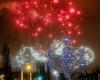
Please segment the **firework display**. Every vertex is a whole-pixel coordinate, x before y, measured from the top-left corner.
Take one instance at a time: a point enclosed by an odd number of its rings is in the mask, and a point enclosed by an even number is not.
[[[9,1],[5,1],[1,3],[0,2],[1,18],[1,23],[2,29],[0,30],[4,30],[6,26],[3,22],[10,21],[6,23],[9,28],[7,28],[9,32],[6,33],[6,31],[1,31],[1,36],[2,38],[6,39],[5,35],[7,35],[12,38],[10,39],[12,40],[6,40],[10,43],[13,43],[10,41],[15,40],[14,43],[20,43],[20,45],[24,44],[15,55],[11,56],[11,65],[12,69],[20,70],[24,71],[25,68],[27,68],[26,66],[30,64],[28,67],[30,71],[34,71],[33,69],[38,70],[36,71],[40,74],[35,78],[40,80],[44,79],[43,78],[40,73],[43,71],[47,71],[47,74],[49,75],[49,71],[50,72],[50,76],[45,77],[51,77],[51,76],[55,79],[52,80],[57,80],[61,73],[69,80],[71,80],[71,78],[74,74],[75,71],[81,71],[87,68],[95,59],[95,55],[92,49],[84,45],[78,46],[80,44],[77,44],[79,37],[82,33],[80,24],[84,25],[81,23],[83,20],[83,15],[81,11],[79,6],[80,6],[81,2],[70,0],[11,0]],[[17,38],[13,38],[13,36],[18,34]],[[82,9],[85,9],[84,5],[81,5]],[[7,14],[7,20],[5,16],[6,12],[8,12]],[[26,44],[30,45],[31,43],[31,46],[25,46]],[[76,5],[74,2],[78,3],[79,5]],[[88,15],[84,17],[89,20],[87,17]],[[3,38],[2,34],[5,34]],[[88,28],[86,28],[87,30],[88,32]],[[76,78],[77,74],[75,74]],[[11,33],[13,32],[14,34]]]
[[[79,63],[77,63],[79,67],[83,67],[88,66],[92,61],[93,63],[95,56],[94,58],[94,53],[90,48],[85,46],[83,46],[79,47],[76,51],[75,49],[74,56],[75,54],[76,58],[78,61],[77,62]]]
[[[18,64],[17,67],[21,68],[25,63],[29,63],[34,64],[34,62],[41,62],[46,64],[52,73],[52,70],[57,70],[57,69],[62,71],[66,76],[68,79],[69,77],[69,80],[71,79],[71,74],[73,71],[78,69],[82,69],[90,64],[94,61],[94,52],[89,48],[85,46],[80,46],[82,47],[77,48],[72,44],[71,43],[69,39],[70,38],[65,37],[67,38],[64,38],[60,40],[54,40],[51,45],[50,48],[50,50],[49,50],[44,54],[39,53],[39,51],[34,49],[35,48],[29,47],[23,47],[17,55],[16,57],[15,55],[13,62],[11,63],[16,63],[15,62]],[[58,49],[58,53],[57,51]],[[59,67],[58,65],[59,63]],[[15,66],[14,64],[13,65]]]
[[[60,0],[58,0],[58,3],[54,2],[56,1],[48,0],[47,2],[45,1],[37,0],[39,1],[33,0],[29,0],[31,1],[26,1],[18,4],[20,5],[16,7],[16,13],[18,17],[16,20],[16,22],[20,28],[29,28],[30,23],[31,24],[31,28],[32,27],[36,27],[35,31],[33,28],[33,32],[32,34],[33,36],[37,36],[42,34],[42,30],[43,32],[47,31],[48,28],[49,32],[48,36],[50,37],[51,35],[53,36],[52,32],[54,31],[51,29],[56,28],[61,29],[62,33],[64,30],[64,33],[68,33],[69,34],[77,32],[76,33],[76,35],[80,33],[79,24],[78,24],[80,20],[80,14],[81,14],[80,10],[76,9],[74,6],[72,2],[62,1],[66,3],[64,4],[60,4],[63,2]],[[73,32],[71,31],[74,30],[76,29],[77,30]],[[38,24],[35,26],[34,25],[34,24]],[[58,7],[61,6],[63,7]],[[71,2],[72,4],[70,4]]]
[[[73,1],[67,0],[36,0],[28,0],[22,1],[24,0],[18,1],[20,0],[16,0],[13,2],[12,0],[12,3],[8,3],[2,4],[2,6],[7,8],[12,12],[14,16],[12,18],[12,23],[14,24],[15,28],[20,30],[27,36],[31,37],[33,39],[39,38],[37,39],[41,40],[39,39],[53,40],[57,38],[57,37],[59,38],[66,35],[69,36],[74,39],[74,43],[77,38],[77,37],[81,35],[81,33],[82,33],[80,28],[80,24],[82,20],[82,14],[80,9],[75,5]],[[27,37],[26,38],[27,40]]]
[[[86,67],[91,63],[94,61],[94,52],[89,48],[85,46],[80,46],[82,47],[76,48],[72,43],[71,45],[71,40],[67,37],[62,38],[64,39],[58,40],[54,40],[52,44],[50,45],[54,47],[51,48],[55,51],[53,51],[53,56],[49,57],[49,58],[53,60],[53,63],[54,61],[57,66],[58,63],[56,62],[60,62],[61,66],[59,66],[61,70],[62,68],[63,73],[65,74],[68,79],[69,77],[69,80],[72,78],[70,77],[72,72],[77,69],[81,69]],[[59,50],[60,52],[60,57],[58,57],[59,52],[56,53],[56,50]],[[55,67],[53,67],[53,69],[58,69]],[[63,47],[61,46],[64,45]],[[59,49],[60,47],[60,51]],[[51,49],[50,51],[52,51]]]

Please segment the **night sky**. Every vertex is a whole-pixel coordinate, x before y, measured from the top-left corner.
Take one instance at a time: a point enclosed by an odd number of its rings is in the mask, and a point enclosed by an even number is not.
[[[95,60],[93,64],[93,66],[95,66],[100,65],[100,0],[74,0],[76,4],[81,10],[83,14],[83,19],[85,20],[83,20],[81,25],[82,35],[79,37],[78,42],[79,45],[86,45],[93,49],[95,53]],[[25,38],[21,36],[18,30],[17,30],[11,26],[13,24],[10,21],[12,16],[14,15],[8,10],[3,8],[0,8],[0,51],[2,48],[3,42],[7,42],[10,48],[10,50],[12,54],[16,53],[16,52],[22,45],[23,44],[27,44],[28,42],[23,39]],[[8,2],[10,3],[11,1],[11,4],[13,0],[12,1],[10,0],[0,0],[1,1],[0,4],[4,3],[2,4],[4,4]],[[31,44],[31,41],[30,42]]]

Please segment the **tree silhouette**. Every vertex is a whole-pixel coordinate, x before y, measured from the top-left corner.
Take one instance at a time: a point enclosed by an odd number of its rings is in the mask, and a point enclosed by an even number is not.
[[[46,75],[47,79],[45,80],[51,80],[51,75],[50,71],[49,66],[47,66],[47,70]]]
[[[62,72],[58,78],[58,80],[68,80]]]

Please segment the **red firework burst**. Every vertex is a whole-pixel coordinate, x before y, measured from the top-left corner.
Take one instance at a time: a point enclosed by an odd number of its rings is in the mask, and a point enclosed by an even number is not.
[[[33,39],[34,38],[38,37],[38,39],[41,38],[48,40],[50,39],[48,38],[52,38],[53,39],[57,37],[66,36],[64,35],[70,36],[74,41],[72,42],[76,43],[76,38],[81,35],[80,25],[81,17],[82,19],[81,15],[81,11],[76,8],[78,7],[75,7],[74,3],[70,1],[66,0],[25,0],[27,1],[23,1],[17,2],[17,4],[14,9],[15,16],[14,20],[17,27],[21,30],[26,29],[26,30],[28,33],[28,34],[32,35]]]

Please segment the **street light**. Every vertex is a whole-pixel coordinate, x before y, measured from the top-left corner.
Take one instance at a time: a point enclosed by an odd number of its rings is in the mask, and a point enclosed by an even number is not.
[[[1,75],[0,76],[0,80],[4,80],[4,74],[3,74]]]
[[[32,72],[33,71],[32,64],[28,63],[27,63],[24,65],[24,69],[23,67],[24,72]]]
[[[52,74],[54,77],[58,77],[59,76],[59,72],[57,70],[53,70],[52,73]]]
[[[52,70],[52,72],[51,72],[53,80],[58,80],[59,74],[60,73],[56,70]]]
[[[37,80],[43,80],[42,76],[38,76]]]
[[[27,63],[23,66],[23,70],[21,72],[21,80],[23,80],[23,72],[25,72],[29,73],[29,80],[32,80],[32,73],[33,69],[32,64],[28,63]]]
[[[34,80],[44,80],[44,76],[41,74],[40,74],[36,76]]]

